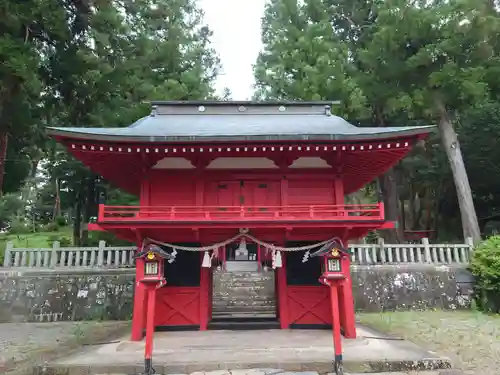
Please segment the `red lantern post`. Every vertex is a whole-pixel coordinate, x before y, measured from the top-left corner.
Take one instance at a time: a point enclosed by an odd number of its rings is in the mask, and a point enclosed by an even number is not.
[[[143,258],[144,262],[144,269],[143,278],[138,282],[145,284],[147,299],[146,327],[145,348],[144,360],[145,368],[144,375],[151,375],[155,373],[155,371],[152,366],[153,343],[155,314],[156,292],[157,289],[165,285],[166,281],[164,275],[164,260],[168,259],[172,256],[155,245],[149,245],[146,249],[137,255],[136,258]]]
[[[354,317],[349,317],[345,316],[352,310],[347,308],[349,304],[353,305],[352,296],[350,301],[344,301],[339,298],[339,294],[350,274],[350,265],[349,254],[334,243],[330,249],[319,254],[323,256],[322,274],[319,281],[330,288],[330,294],[332,317],[332,327],[334,350],[334,371],[336,375],[343,375],[343,358],[341,330],[342,319],[346,323],[350,324],[354,321]],[[346,330],[351,327],[343,327]]]

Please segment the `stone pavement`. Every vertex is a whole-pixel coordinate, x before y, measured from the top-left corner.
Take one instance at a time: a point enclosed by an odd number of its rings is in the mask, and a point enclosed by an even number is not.
[[[254,369],[223,370],[205,372],[201,371],[188,374],[164,374],[167,375],[319,375],[319,373],[315,371],[297,372],[289,372],[282,369],[277,369],[258,368]],[[409,372],[395,372],[373,373],[370,375],[460,375],[463,373],[452,370],[437,370],[435,371],[421,371],[417,372],[413,371]],[[345,373],[345,375],[365,375],[360,373]],[[112,374],[109,373],[105,374],[94,374],[97,375],[127,375],[125,374]],[[332,373],[328,373],[325,375],[336,375]]]
[[[0,323],[0,374],[4,374],[7,370],[20,369],[26,364],[31,369],[33,365],[65,355],[82,344],[109,342],[109,337],[122,336],[123,332],[128,330],[128,322],[118,322],[109,321],[105,322],[61,322],[39,323]]]
[[[195,372],[220,371],[220,375],[226,374],[227,369],[244,369],[253,368],[282,369],[286,371],[314,371],[323,374],[331,372],[333,355],[331,330],[263,330],[261,331],[223,331],[163,332],[155,334],[153,364],[158,374],[190,374]],[[451,367],[449,360],[427,351],[411,343],[395,338],[382,335],[365,327],[358,326],[358,339],[343,339],[345,369],[353,373],[360,372],[372,372],[446,369]],[[143,368],[144,342],[129,342],[127,337],[117,342],[101,345],[88,347],[73,356],[56,361],[40,368],[38,374],[46,374],[42,369],[65,375],[93,375],[103,373],[141,373]]]

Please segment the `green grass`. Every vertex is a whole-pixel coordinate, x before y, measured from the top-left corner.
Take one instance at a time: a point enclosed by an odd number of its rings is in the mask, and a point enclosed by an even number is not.
[[[48,248],[52,246],[54,239],[67,237],[71,239],[72,235],[71,228],[69,227],[52,232],[43,232],[23,234],[4,234],[0,235],[0,243],[2,243],[2,247],[4,247],[3,243],[10,241],[13,241],[14,247],[29,248]]]
[[[72,236],[72,232],[70,226],[53,232],[42,232],[22,234],[0,234],[0,265],[3,265],[6,245],[9,241],[13,242],[14,248],[51,248],[54,241],[60,241],[63,239],[71,240]],[[61,246],[68,246],[65,242]]]
[[[386,333],[398,336],[451,359],[456,368],[471,374],[492,375],[498,375],[500,366],[500,315],[492,316],[473,311],[409,311],[405,312],[364,313],[357,314],[357,318],[360,323]]]

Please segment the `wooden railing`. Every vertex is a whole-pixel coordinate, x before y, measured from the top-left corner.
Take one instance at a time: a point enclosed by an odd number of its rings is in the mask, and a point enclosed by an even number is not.
[[[384,219],[384,206],[382,202],[375,204],[351,205],[314,205],[292,206],[113,206],[99,205],[98,223],[122,221],[242,221],[267,220],[271,221],[288,220],[332,220],[337,221],[352,220],[371,221]]]
[[[40,268],[125,268],[134,266],[133,254],[137,251],[136,247],[106,247],[104,241],[101,241],[98,247],[84,247],[80,248],[68,247],[60,247],[58,242],[55,242],[52,248],[14,248],[12,242],[8,242],[5,251],[4,267],[13,268],[23,267]],[[382,240],[377,244],[354,244],[349,247],[352,263],[358,265],[406,264],[465,265],[469,263],[473,246],[470,238],[465,244],[431,244],[425,237],[420,244],[385,244]]]

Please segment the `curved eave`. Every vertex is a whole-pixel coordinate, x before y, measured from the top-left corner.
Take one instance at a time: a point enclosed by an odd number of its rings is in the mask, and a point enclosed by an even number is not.
[[[99,129],[73,128],[47,128],[47,133],[55,138],[63,138],[79,140],[90,140],[100,142],[114,142],[163,143],[198,142],[196,143],[209,142],[278,141],[363,141],[389,139],[404,137],[408,137],[428,134],[436,131],[436,126],[421,126],[419,127],[381,128],[376,128],[379,132],[373,132],[374,128],[357,128],[358,132],[327,134],[249,134],[227,135],[222,134],[206,135],[181,135],[173,136],[130,134],[127,128]]]
[[[138,194],[144,174],[148,172],[152,166],[162,159],[169,156],[185,157],[193,163],[200,154],[196,152],[195,148],[178,148],[177,152],[172,147],[167,154],[166,149],[156,148],[152,149],[149,145],[144,145],[125,149],[124,145],[111,145],[107,147],[89,145],[86,141],[75,144],[66,140],[61,141],[74,156],[98,174],[115,185],[133,194]],[[423,138],[419,135],[400,140],[374,143],[370,142],[342,146],[342,150],[338,146],[327,146],[332,149],[336,147],[339,151],[336,157],[336,164],[343,166],[343,180],[345,193],[349,194],[358,190],[378,176],[384,173],[391,167],[408,154],[416,140]],[[225,156],[236,157],[240,155],[249,155],[254,151],[240,149],[238,153],[235,147],[231,153],[224,148],[205,150],[204,157],[208,157],[212,150],[215,157]],[[295,144],[295,151],[286,152],[300,152],[306,156],[312,154],[316,156],[323,157],[331,151],[312,151],[319,148],[311,146],[307,147]],[[278,154],[282,153],[276,146],[260,146],[260,155],[264,155],[272,158],[273,153]],[[268,154],[263,154],[265,148]],[[201,149],[206,146],[202,145]]]

